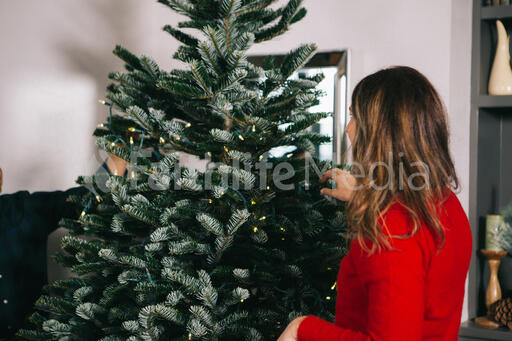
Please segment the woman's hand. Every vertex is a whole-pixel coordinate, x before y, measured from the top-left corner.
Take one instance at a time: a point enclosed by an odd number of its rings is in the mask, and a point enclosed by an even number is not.
[[[296,318],[291,322],[290,322],[286,328],[280,336],[277,341],[299,341],[298,338],[298,328],[300,324],[306,317],[307,316],[303,316],[301,317]]]
[[[127,167],[127,165],[126,161],[112,154],[109,154],[109,158],[107,160],[107,166],[111,174],[123,176]]]
[[[319,180],[320,183],[322,183],[329,179],[333,179],[336,184],[336,189],[322,188],[320,191],[321,194],[327,195],[333,197],[342,201],[348,201],[352,197],[353,193],[357,186],[357,181],[355,177],[351,175],[349,171],[343,170],[337,168],[333,168],[325,172]]]

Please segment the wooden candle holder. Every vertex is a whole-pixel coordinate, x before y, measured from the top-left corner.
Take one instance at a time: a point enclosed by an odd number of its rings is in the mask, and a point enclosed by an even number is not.
[[[498,300],[502,297],[500,284],[498,277],[498,271],[500,264],[501,260],[507,253],[507,251],[497,251],[493,250],[481,249],[481,253],[484,255],[488,262],[490,270],[490,277],[488,285],[486,292],[486,300],[487,314],[490,305]],[[500,324],[490,319],[486,316],[482,316],[475,319],[475,324],[481,327],[489,329],[493,329],[498,328]]]

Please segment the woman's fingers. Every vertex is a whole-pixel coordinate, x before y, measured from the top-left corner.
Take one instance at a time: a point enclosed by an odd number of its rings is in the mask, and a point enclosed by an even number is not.
[[[322,188],[319,192],[323,195],[327,195],[343,201],[348,201],[352,196],[357,184],[356,179],[348,171],[335,168],[325,172],[319,181],[320,183],[324,182],[328,179],[334,179],[336,183],[336,188],[332,189],[328,188]]]
[[[331,196],[334,197],[336,193],[335,189],[323,188],[320,190],[320,194],[325,195]]]
[[[335,168],[333,169],[327,170],[322,176],[319,180],[320,183],[322,183],[326,181],[326,180],[331,178],[333,173],[334,169],[337,169]]]
[[[326,181],[328,179],[334,179],[334,178],[342,173],[342,170],[341,170],[337,168],[332,168],[334,169],[327,170],[322,176],[319,180],[320,183],[322,183]]]

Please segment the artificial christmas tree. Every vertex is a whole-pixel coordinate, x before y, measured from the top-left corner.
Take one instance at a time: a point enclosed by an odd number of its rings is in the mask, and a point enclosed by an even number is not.
[[[163,29],[183,43],[173,57],[190,65],[187,70],[163,71],[149,56],[138,57],[118,46],[113,52],[125,61],[126,72],[112,73],[106,104],[110,110],[109,121],[95,132],[99,148],[129,162],[128,177],[111,175],[105,183],[92,176],[79,178],[78,182],[92,190],[86,196],[70,198],[84,208],[78,220],[65,219],[61,222],[70,232],[61,242],[65,252],[55,258],[80,276],[51,284],[36,304],[37,312],[30,317],[35,329],[18,331],[21,338],[38,340],[275,340],[290,320],[299,315],[312,314],[333,320],[336,271],[345,252],[343,207],[319,195],[318,171],[333,165],[310,157],[318,144],[329,139],[307,129],[328,114],[310,112],[321,94],[315,88],[323,75],[306,78],[289,78],[314,55],[314,45],[304,45],[290,52],[279,66],[270,56],[261,68],[247,61],[246,55],[250,45],[278,37],[307,13],[299,0],[290,0],[281,8],[272,7],[274,0],[159,0],[164,4],[189,18],[175,27],[167,26]],[[180,166],[178,151],[209,159],[208,169],[203,172]],[[283,146],[295,146],[294,151],[272,157],[271,151]],[[187,33],[183,29],[194,31],[196,35]]]

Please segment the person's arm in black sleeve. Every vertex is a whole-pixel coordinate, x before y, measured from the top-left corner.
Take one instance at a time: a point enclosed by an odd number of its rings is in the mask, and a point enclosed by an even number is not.
[[[84,187],[75,187],[65,191],[43,192],[35,192],[30,195],[30,202],[31,208],[43,218],[42,225],[46,230],[47,236],[58,228],[58,222],[63,218],[78,218],[74,205],[66,200],[70,195],[83,195],[87,193],[88,189]],[[98,176],[99,185],[107,180],[109,176],[114,172],[110,170],[115,169],[119,173],[123,173],[126,178],[127,174],[126,165],[125,161],[114,156],[110,156],[99,168],[96,172],[96,176]],[[99,187],[105,187],[104,185]]]
[[[84,195],[88,190],[84,187],[75,187],[64,191],[42,192],[35,192],[30,195],[29,202],[28,204],[33,212],[38,212],[42,220],[40,223],[42,228],[46,229],[46,235],[48,235],[58,228],[58,222],[63,218],[75,218],[76,210],[73,204],[67,201],[67,198],[71,195]]]

